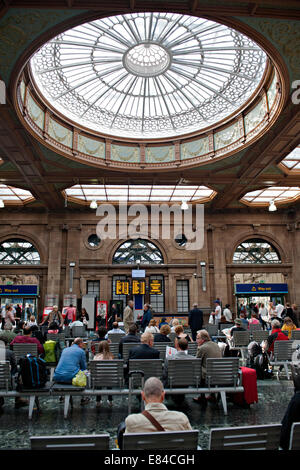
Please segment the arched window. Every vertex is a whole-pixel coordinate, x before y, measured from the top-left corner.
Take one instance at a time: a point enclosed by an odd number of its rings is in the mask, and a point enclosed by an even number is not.
[[[113,264],[161,264],[164,262],[162,253],[160,251],[154,244],[147,240],[143,239],[136,239],[134,240],[129,240],[122,244],[116,251],[113,257]]]
[[[242,264],[265,264],[282,263],[278,252],[273,245],[266,241],[262,239],[255,239],[249,239],[243,242],[237,247],[233,257],[233,263]]]
[[[40,256],[37,250],[34,245],[30,242],[26,240],[17,238],[14,238],[6,240],[0,244],[0,264],[11,265],[36,264],[40,264]]]

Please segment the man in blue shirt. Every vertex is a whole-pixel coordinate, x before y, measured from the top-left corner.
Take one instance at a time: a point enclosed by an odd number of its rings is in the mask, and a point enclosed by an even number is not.
[[[53,378],[56,383],[62,383],[71,384],[74,377],[75,377],[79,370],[87,370],[85,351],[83,349],[84,346],[82,338],[76,338],[73,343],[71,347],[65,348],[62,352],[59,362],[55,370]]]

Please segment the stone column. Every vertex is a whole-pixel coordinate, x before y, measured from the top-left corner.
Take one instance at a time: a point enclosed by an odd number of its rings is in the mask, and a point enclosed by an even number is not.
[[[62,242],[62,231],[60,226],[48,226],[49,234],[49,241],[48,264],[48,268],[47,285],[46,294],[51,295],[56,295],[60,296],[61,280],[61,264]]]
[[[215,227],[215,229],[213,232],[213,255],[214,271],[214,275],[215,293],[214,291],[215,298],[221,298],[223,308],[226,303],[230,303],[228,297],[227,275],[226,270],[226,256],[224,240],[224,230],[227,228],[221,227]]]
[[[72,294],[75,294],[79,299],[81,290],[80,287],[80,278],[79,265],[80,253],[81,231],[81,225],[69,225],[67,235],[67,246],[66,267],[65,290],[64,294],[68,294],[72,292],[69,291],[70,285],[70,262],[75,262],[75,266],[73,269],[73,281]]]

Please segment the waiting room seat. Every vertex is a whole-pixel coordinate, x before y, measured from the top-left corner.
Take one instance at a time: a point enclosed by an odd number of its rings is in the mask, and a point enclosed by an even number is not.
[[[112,333],[108,334],[108,338],[111,342],[112,343],[119,343],[121,339],[121,338],[125,336],[125,332],[123,333]]]
[[[0,394],[1,396],[1,392],[12,390],[12,382],[11,378],[10,365],[8,361],[4,361],[6,362],[0,362]]]
[[[290,437],[289,450],[299,450],[300,448],[300,422],[296,422],[292,424],[291,429]]]
[[[145,382],[148,378],[153,377],[157,377],[161,380],[163,371],[162,367],[163,361],[160,359],[129,359],[128,363],[129,365],[129,373],[132,373],[134,371],[142,371],[144,375]]]
[[[76,326],[74,325],[71,329],[72,337],[75,338],[79,337],[84,338],[85,338],[89,335],[87,335],[87,331],[85,326]]]
[[[230,350],[239,350],[241,354],[243,364],[247,363],[246,362],[246,358],[248,351],[248,346],[250,342],[250,331],[233,331],[233,337],[232,342],[228,341]]]
[[[154,342],[153,344],[153,348],[159,351],[160,355],[160,360],[161,358],[164,362],[166,355],[166,350],[167,346],[172,347],[174,347],[174,344],[169,342]]]
[[[31,343],[22,343],[18,344],[13,344],[13,351],[15,355],[16,360],[17,364],[20,358],[25,356],[28,354],[30,354],[37,357],[38,353],[37,344]]]
[[[253,334],[254,331],[259,331],[263,330],[261,323],[255,324],[251,324],[250,322],[249,327],[250,334]]]
[[[252,340],[258,342],[259,344],[263,341],[268,339],[269,333],[268,331],[264,330],[253,330],[252,335]]]
[[[279,447],[281,424],[272,424],[270,425],[247,426],[239,427],[214,428],[210,429],[209,450],[279,450]]]
[[[125,362],[127,362],[129,354],[129,351],[133,348],[139,345],[141,343],[123,343],[122,346],[122,355]]]
[[[197,351],[198,347],[198,344],[195,342],[189,342],[188,345],[188,353],[189,355],[196,356]]]
[[[283,366],[284,369],[288,380],[289,378],[289,366],[292,361],[293,347],[294,340],[288,340],[284,341],[275,341],[274,344],[274,352],[273,357],[270,361],[271,366]],[[279,379],[279,374],[278,372],[277,376]]]
[[[109,450],[109,434],[104,433],[97,435],[92,434],[90,435],[76,435],[54,436],[31,436],[30,439],[31,449],[34,450]]]
[[[124,361],[119,359],[114,360],[94,360],[89,362],[90,378],[90,385],[92,389],[109,388],[109,387],[121,389],[124,388],[124,379],[123,375],[124,369]]]
[[[190,431],[172,431],[144,433],[131,433],[123,435],[123,445],[122,450],[145,450],[149,449],[166,450],[196,450],[197,448],[199,430],[192,430]]]
[[[300,340],[300,330],[292,330],[291,335],[291,340]]]
[[[59,334],[51,333],[47,333],[47,340],[60,341],[65,341],[65,333],[57,333]]]
[[[213,387],[229,387],[233,389],[240,388],[238,387],[239,379],[239,358],[231,358],[224,357],[220,358],[206,358],[206,386],[213,392]],[[221,398],[224,411],[225,415],[227,412],[226,391],[220,391]]]
[[[205,329],[211,337],[213,336],[217,336],[218,334],[218,325],[216,324],[205,324],[207,325],[203,325],[203,329]]]
[[[168,374],[167,379],[169,388],[180,388],[178,387],[185,388],[191,387],[196,388],[200,387],[201,377],[201,369],[202,359],[170,359],[167,361],[168,367]]]

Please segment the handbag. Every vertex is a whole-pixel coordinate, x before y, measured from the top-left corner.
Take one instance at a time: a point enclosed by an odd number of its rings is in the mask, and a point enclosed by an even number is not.
[[[87,383],[87,377],[84,371],[79,370],[77,374],[73,377],[72,381],[72,385],[75,386],[82,387],[86,387]]]

